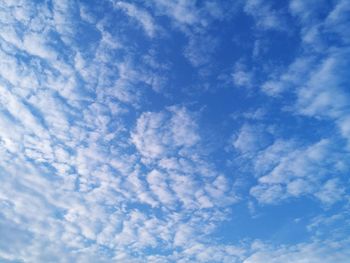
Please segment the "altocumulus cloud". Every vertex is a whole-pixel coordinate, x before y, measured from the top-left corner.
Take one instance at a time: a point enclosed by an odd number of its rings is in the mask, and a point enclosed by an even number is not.
[[[292,0],[284,2],[251,0],[245,2],[217,1],[78,1],[58,0],[12,1],[0,0],[0,262],[231,262],[244,263],[277,262],[347,262],[349,255],[349,188],[350,106],[348,69],[350,58],[349,3],[345,0],[329,2]]]

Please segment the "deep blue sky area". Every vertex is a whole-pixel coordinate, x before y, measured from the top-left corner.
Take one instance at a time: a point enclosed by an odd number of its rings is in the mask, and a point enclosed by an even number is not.
[[[68,262],[95,263],[174,263],[349,263],[350,253],[349,175],[350,169],[350,96],[349,92],[350,38],[350,2],[346,0],[236,0],[133,0],[64,0],[12,1],[0,0],[0,262],[13,263]]]

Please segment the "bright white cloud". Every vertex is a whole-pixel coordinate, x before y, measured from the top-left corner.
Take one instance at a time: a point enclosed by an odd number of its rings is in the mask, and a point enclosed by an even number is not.
[[[153,112],[143,113],[138,120],[136,128],[132,135],[132,141],[143,156],[150,159],[159,159],[166,156],[171,153],[183,150],[185,151],[190,147],[194,146],[200,140],[196,130],[197,128],[195,122],[184,108],[171,107],[168,112],[152,113]]]

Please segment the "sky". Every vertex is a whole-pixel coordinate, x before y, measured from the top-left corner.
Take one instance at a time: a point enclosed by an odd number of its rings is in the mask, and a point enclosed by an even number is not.
[[[350,194],[349,183],[350,161],[350,1],[342,0],[83,0],[0,0],[0,263],[78,262],[87,263],[119,262],[124,263],[202,263],[348,263],[350,256]]]

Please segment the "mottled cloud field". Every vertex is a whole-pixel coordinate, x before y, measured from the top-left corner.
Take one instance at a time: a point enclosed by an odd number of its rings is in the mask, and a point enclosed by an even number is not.
[[[60,0],[0,0],[0,261],[5,263],[68,262],[96,263],[103,262],[140,262],[169,263],[173,262],[244,263],[348,263],[350,256],[350,198],[349,183],[350,161],[350,2],[346,0],[232,1],[158,0],[102,1]]]

